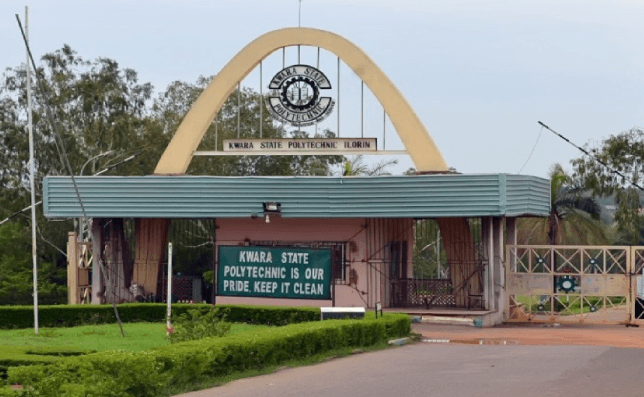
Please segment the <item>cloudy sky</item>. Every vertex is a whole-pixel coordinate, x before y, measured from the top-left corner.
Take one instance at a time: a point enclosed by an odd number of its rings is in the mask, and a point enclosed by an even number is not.
[[[527,161],[540,133],[539,120],[581,145],[597,141],[635,126],[644,126],[644,1],[555,0],[440,0],[302,0],[301,25],[337,32],[363,49],[394,82],[422,120],[449,165],[464,173],[517,173]],[[139,72],[140,81],[151,81],[158,93],[174,80],[194,82],[200,75],[215,75],[241,48],[266,31],[298,25],[298,0],[139,0],[29,1],[1,0],[0,5],[0,68],[15,66],[25,61],[25,54],[14,14],[18,13],[24,20],[24,5],[30,8],[30,38],[36,57],[68,44],[85,58],[108,57]],[[549,166],[557,161],[569,167],[569,160],[579,156],[577,150],[544,129],[531,158],[521,173],[546,177]],[[360,136],[360,80],[347,69],[341,70],[341,136]],[[365,95],[365,136],[382,137],[382,109],[368,91]],[[281,54],[275,54],[263,64],[264,84],[281,67]],[[336,56],[322,51],[321,67],[334,82]],[[387,149],[403,149],[388,123]],[[302,49],[302,62],[316,65],[315,49]],[[259,75],[256,70],[242,84],[259,90]],[[414,164],[404,156],[393,172],[400,173]],[[287,49],[287,64],[296,62],[296,49]],[[332,113],[323,127],[336,128],[336,116]]]

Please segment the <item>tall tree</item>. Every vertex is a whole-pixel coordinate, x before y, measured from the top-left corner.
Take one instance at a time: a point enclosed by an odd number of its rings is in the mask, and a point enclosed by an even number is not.
[[[34,88],[32,101],[38,188],[42,185],[42,178],[46,175],[68,174],[59,157],[60,150],[54,138],[54,127],[47,118],[47,109],[53,114],[58,133],[63,141],[73,172],[78,174],[87,163],[86,173],[97,171],[97,167],[116,162],[125,156],[132,154],[141,143],[147,110],[146,103],[151,97],[152,87],[149,83],[139,85],[136,71],[119,68],[117,61],[105,58],[86,61],[67,45],[59,50],[43,56],[41,65],[36,72],[43,82],[44,92]],[[3,110],[0,116],[0,180],[3,188],[0,198],[10,205],[4,208],[13,210],[25,204],[28,190],[28,141],[25,133],[26,119],[26,69],[24,64],[19,67],[6,69],[0,84],[0,100]]]
[[[614,219],[617,233],[615,242],[619,244],[644,244],[644,219],[640,213],[642,206],[642,193],[634,184],[642,186],[644,181],[643,177],[644,165],[644,129],[637,127],[627,130],[603,140],[598,146],[588,148],[589,153],[593,156],[584,156],[571,161],[575,169],[574,177],[580,181],[582,185],[596,196],[613,197],[617,208]],[[619,171],[622,176],[612,171]],[[593,158],[599,159],[603,164]]]
[[[594,194],[603,196],[612,194],[619,189],[632,186],[630,182],[639,184],[643,181],[644,173],[644,130],[639,127],[635,127],[612,136],[602,141],[599,146],[587,148],[590,154],[601,161],[605,166],[589,156],[584,156],[572,161],[574,168],[574,177],[579,178],[585,187],[592,190]],[[612,170],[620,172],[624,177],[612,172]]]
[[[90,174],[112,164],[133,153],[148,123],[146,119],[148,101],[152,91],[151,84],[139,84],[135,70],[120,68],[117,62],[106,58],[86,61],[68,46],[42,57],[40,65],[36,71],[42,82],[43,92],[34,84],[32,103],[36,168],[36,197],[41,200],[42,180],[45,175],[68,175],[59,155],[61,149],[54,138],[54,132],[59,134],[64,144],[73,172],[78,175],[82,171]],[[26,65],[6,69],[0,82],[0,220],[30,205],[26,97]],[[39,276],[41,299],[49,282],[65,283],[65,249],[67,232],[74,229],[71,221],[52,222],[44,218],[41,207],[37,207],[38,233]],[[30,217],[21,214],[3,225],[4,240],[13,242],[0,245],[0,258],[3,258],[2,283],[9,279],[13,298],[25,295],[30,296],[31,282],[27,276],[31,274],[30,262],[12,256],[12,251],[29,243],[27,231]],[[48,111],[53,115],[54,124],[47,118]],[[4,266],[10,261],[20,266]]]
[[[89,175],[107,169],[104,175],[148,175],[152,173],[160,157],[186,113],[211,79],[200,77],[195,84],[176,81],[155,98],[151,83],[140,83],[136,71],[120,67],[116,61],[108,58],[85,60],[66,44],[60,49],[43,56],[36,72],[42,78],[44,93],[34,88],[32,101],[36,160],[36,196],[42,198],[42,178],[48,175],[69,175],[60,159],[54,131],[61,135],[74,175]],[[26,99],[26,65],[6,69],[0,82],[0,221],[30,204]],[[194,175],[329,175],[332,166],[344,160],[342,156],[245,156],[229,157],[195,158],[187,172]],[[205,135],[200,148],[206,151],[221,147],[223,139],[238,137],[238,116],[240,137],[258,137],[260,125],[259,94],[242,88],[238,105],[237,92],[233,93]],[[40,263],[51,263],[54,271],[45,273],[52,280],[64,281],[57,270],[64,270],[66,263],[64,256],[67,232],[74,229],[71,221],[55,222],[45,219],[39,206],[38,211],[38,234],[42,240],[39,249]],[[263,137],[306,137],[305,133],[276,124],[264,108],[262,129]],[[28,227],[28,217],[18,216],[13,219],[15,229],[5,233],[17,240]],[[0,268],[0,281],[7,280],[9,267]],[[12,249],[11,243],[0,247],[0,258]],[[320,137],[333,137],[333,131],[321,131]],[[47,110],[53,113],[55,126],[48,121]],[[17,260],[21,268],[29,265]]]
[[[551,207],[549,216],[545,218],[522,218],[519,223],[519,242],[526,244],[606,244],[609,240],[609,234],[606,228],[599,219],[601,208],[597,202],[578,184],[568,175],[560,164],[554,164],[551,168],[549,175],[551,190]]]

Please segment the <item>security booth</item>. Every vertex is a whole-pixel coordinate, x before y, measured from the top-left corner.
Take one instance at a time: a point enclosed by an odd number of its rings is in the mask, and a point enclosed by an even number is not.
[[[503,174],[451,175],[433,175],[362,177],[208,177],[174,176],[118,177],[77,177],[76,182],[87,216],[92,218],[94,252],[99,254],[114,282],[113,292],[107,291],[108,298],[126,302],[133,299],[130,288],[133,283],[160,296],[168,232],[173,222],[192,220],[211,225],[213,264],[216,275],[215,304],[240,304],[373,307],[379,302],[386,308],[463,309],[502,313],[504,301],[503,240],[513,243],[514,221],[518,216],[541,216],[549,210],[549,181],[535,177]],[[46,177],[45,182],[45,215],[53,218],[82,216],[82,211],[70,177]],[[93,277],[94,296],[97,301],[106,297],[97,295],[106,289],[99,277]],[[432,259],[425,255],[429,250],[444,257]],[[503,220],[509,234],[504,239]],[[127,237],[126,224],[134,233]]]

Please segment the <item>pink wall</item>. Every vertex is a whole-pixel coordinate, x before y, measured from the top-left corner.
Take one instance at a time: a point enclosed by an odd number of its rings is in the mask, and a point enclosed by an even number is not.
[[[354,270],[358,280],[353,285],[335,285],[335,305],[345,307],[372,307],[375,301],[382,301],[384,307],[388,306],[383,294],[385,288],[383,280],[367,282],[368,272],[366,238],[365,228],[366,220],[362,219],[285,219],[278,217],[271,217],[270,223],[266,223],[262,216],[255,219],[246,218],[242,219],[217,219],[217,245],[240,245],[247,241],[308,242],[324,241],[335,242],[344,242],[349,241],[347,258],[349,262],[346,267]],[[295,306],[331,306],[332,301],[322,300],[305,300],[216,296],[216,304],[245,304]],[[412,273],[411,258],[411,229],[405,238],[410,242],[409,251],[410,255],[408,269],[410,278]],[[382,267],[382,263],[374,263],[372,267]],[[348,284],[349,276],[348,269],[345,278]],[[372,277],[379,272],[371,271]],[[372,297],[371,301],[367,300],[368,294]]]

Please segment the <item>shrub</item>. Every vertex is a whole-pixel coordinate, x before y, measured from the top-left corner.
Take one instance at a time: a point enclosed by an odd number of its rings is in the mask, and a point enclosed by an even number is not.
[[[217,305],[213,307],[219,317],[225,317],[228,322],[280,326],[297,323],[316,321],[320,319],[320,309],[309,307],[289,307],[267,306],[235,305]]]
[[[230,323],[225,322],[223,318],[219,317],[214,310],[208,312],[204,314],[200,310],[192,309],[185,313],[181,314],[177,319],[173,321],[174,329],[171,333],[169,338],[171,343],[174,343],[201,339],[209,337],[220,337],[229,333],[231,327]]]
[[[71,347],[41,347],[19,346],[2,346],[2,354],[0,357],[0,379],[5,379],[9,367],[24,366],[39,364],[47,364],[55,362],[58,357],[77,356],[83,355],[96,352],[93,350],[88,350]]]

